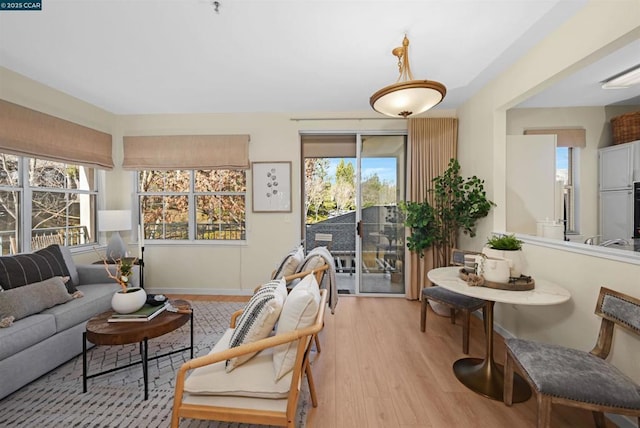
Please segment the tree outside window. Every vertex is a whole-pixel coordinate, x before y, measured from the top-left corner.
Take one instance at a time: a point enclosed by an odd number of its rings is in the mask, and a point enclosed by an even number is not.
[[[147,170],[138,172],[138,181],[139,201],[144,227],[144,239],[161,240],[245,240],[246,190],[246,175],[244,170],[170,170],[166,171]]]

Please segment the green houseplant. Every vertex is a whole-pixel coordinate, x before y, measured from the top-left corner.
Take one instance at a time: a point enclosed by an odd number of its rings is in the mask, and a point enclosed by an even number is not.
[[[509,235],[495,235],[488,238],[485,248],[483,248],[482,253],[488,257],[509,260],[510,262],[510,277],[521,277],[525,262],[524,257],[522,251],[521,252],[523,242],[517,238],[513,233]]]
[[[496,235],[489,237],[486,244],[489,248],[499,250],[509,250],[513,251],[516,250],[521,250],[523,242],[517,238],[514,234],[509,235]]]
[[[450,251],[457,243],[457,239],[459,231],[472,237],[476,236],[476,223],[479,219],[487,216],[494,203],[487,198],[484,188],[484,181],[476,176],[465,178],[460,175],[460,165],[456,159],[451,159],[447,169],[439,176],[433,179],[433,186],[429,191],[432,202],[407,202],[399,204],[404,216],[404,225],[410,228],[411,232],[407,239],[407,246],[409,250],[418,254],[423,258],[425,250],[433,246],[437,254],[436,267],[446,266],[450,257]]]

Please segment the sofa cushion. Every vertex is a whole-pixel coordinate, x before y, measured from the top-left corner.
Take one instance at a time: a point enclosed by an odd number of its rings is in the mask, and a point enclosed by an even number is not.
[[[11,289],[0,292],[0,319],[11,316],[18,320],[40,312],[48,308],[67,302],[73,298],[69,294],[61,277],[53,277],[40,282],[29,284],[13,289]]]
[[[237,321],[235,330],[230,339],[229,348],[233,348],[265,338],[272,332],[280,314],[283,305],[287,295],[286,287],[284,279],[271,281],[259,288],[247,304]],[[231,371],[235,368],[252,358],[256,353],[247,354],[227,360],[226,367],[227,371]]]
[[[71,288],[68,286],[70,285],[74,287],[80,284],[79,279],[79,275],[74,261],[70,252],[69,247],[62,245],[63,246],[58,245],[64,260],[66,266],[69,273],[71,284],[67,284],[67,288]],[[71,290],[70,293],[74,293]]]
[[[302,329],[313,325],[317,315],[321,298],[318,284],[314,274],[309,274],[302,279],[292,290],[285,301],[279,319],[276,330],[276,334],[280,334],[292,331],[298,329]],[[275,379],[278,380],[293,369],[295,362],[297,352],[297,342],[291,342],[289,343],[276,346],[273,351],[273,363],[275,371]]]
[[[304,252],[302,246],[300,246],[293,250],[285,256],[278,266],[276,270],[274,271],[271,279],[279,279],[285,276],[291,275],[295,273],[297,268],[304,258]]]
[[[64,277],[70,274],[59,246],[53,245],[32,253],[0,257],[0,286],[6,290],[15,288],[29,284],[43,281],[56,276]],[[76,292],[75,287],[69,282],[68,289],[69,293]]]
[[[64,304],[47,309],[42,312],[44,314],[54,315],[56,331],[60,332],[87,320],[96,315],[111,309],[111,300],[115,292],[121,289],[119,285],[113,282],[103,284],[81,285],[76,288],[84,294],[82,298],[72,300]]]
[[[30,347],[55,334],[55,323],[52,315],[37,314],[17,321],[9,328],[0,329],[0,361],[1,361]]]
[[[185,391],[196,395],[222,395],[248,397],[269,398],[275,399],[280,398],[286,398],[290,387],[292,371],[276,382],[273,376],[273,366],[271,349],[266,349],[238,368],[229,373],[225,369],[225,362],[223,361],[195,369],[185,381]],[[228,349],[228,344],[235,329],[228,329],[223,336],[211,350],[210,354]]]

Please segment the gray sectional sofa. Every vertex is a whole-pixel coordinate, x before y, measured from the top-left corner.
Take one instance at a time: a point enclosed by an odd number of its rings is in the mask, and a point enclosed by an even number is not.
[[[61,256],[65,264],[57,268],[67,269],[69,279],[67,287],[69,295],[74,289],[82,292],[82,297],[76,298],[14,321],[9,327],[0,328],[0,399],[1,399],[74,357],[82,353],[82,336],[86,323],[91,317],[110,309],[112,296],[119,289],[119,285],[107,275],[104,265],[100,264],[88,265],[75,264],[68,249],[63,246],[55,246],[53,253],[47,264],[55,264]],[[32,293],[41,282],[33,283],[33,275],[43,275],[40,269],[27,254],[15,256],[0,257],[0,286],[14,296],[29,288],[11,283],[20,271],[25,273],[19,282],[26,282],[31,285]],[[136,265],[131,285],[137,285],[138,274]],[[34,252],[32,257],[37,259],[40,252]],[[15,265],[16,260],[21,260],[19,264]],[[53,246],[43,250],[52,250]],[[115,270],[115,265],[109,266]],[[49,276],[48,272],[43,276]]]

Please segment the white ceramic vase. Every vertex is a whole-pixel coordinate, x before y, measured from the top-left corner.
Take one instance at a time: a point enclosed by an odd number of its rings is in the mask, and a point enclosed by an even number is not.
[[[112,309],[119,314],[128,314],[139,310],[146,302],[147,296],[145,290],[141,288],[130,288],[126,293],[121,290],[114,294],[111,303]]]
[[[510,267],[510,276],[518,278],[522,275],[525,265],[525,261],[524,256],[521,250],[498,250],[487,247],[484,247],[482,251],[483,254],[490,258],[499,259],[509,260],[511,262]]]

